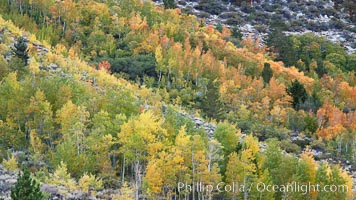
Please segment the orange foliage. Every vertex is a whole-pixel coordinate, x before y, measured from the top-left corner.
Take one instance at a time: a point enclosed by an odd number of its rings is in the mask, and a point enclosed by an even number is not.
[[[284,67],[283,63],[282,62],[278,62],[266,61],[271,64],[271,68],[273,71],[274,76],[278,77],[279,76],[283,77],[285,80],[290,81],[290,82],[295,80],[296,79],[303,84],[308,92],[312,91],[313,84],[315,80],[307,76],[305,76],[303,72],[299,72],[299,71],[297,68],[293,67],[288,68]]]
[[[346,130],[345,126],[347,126],[346,114],[341,111],[337,108],[327,103],[323,103],[325,104],[317,111],[317,114],[319,129],[317,134],[321,137],[327,140],[333,139],[334,138]]]
[[[334,126],[330,126],[326,128],[318,130],[318,133],[317,131],[318,136],[323,138],[324,139],[328,141],[334,138],[340,134],[346,131],[346,129],[340,124],[338,124]]]
[[[111,73],[110,68],[111,66],[109,62],[107,61],[103,61],[99,63],[98,68],[98,69],[103,71],[109,74]]]

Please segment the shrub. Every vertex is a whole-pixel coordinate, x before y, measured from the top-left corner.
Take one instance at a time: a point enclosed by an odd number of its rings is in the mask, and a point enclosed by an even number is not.
[[[330,28],[341,29],[345,27],[345,24],[340,20],[334,18],[330,20],[329,24]]]
[[[280,144],[281,149],[284,150],[289,153],[296,153],[300,152],[301,148],[296,144],[289,140],[282,140]]]
[[[292,1],[292,2],[289,3],[288,6],[291,10],[295,12],[299,10],[297,2]]]
[[[267,32],[268,27],[266,25],[260,24],[262,25],[256,25],[255,28],[257,31],[262,32],[262,33]]]
[[[95,177],[95,175],[84,173],[82,177],[80,178],[79,182],[79,186],[83,191],[87,192],[89,189],[90,188],[94,188],[96,190],[102,189],[103,188],[103,184],[101,179]]]
[[[67,165],[63,162],[62,161],[53,174],[50,174],[50,176],[47,182],[56,185],[62,185],[66,187],[70,190],[75,190],[76,188],[76,183],[74,179],[72,179],[70,173],[67,172]]]
[[[11,158],[10,158],[7,160],[3,160],[2,164],[5,168],[6,169],[10,171],[16,171],[14,170],[18,169],[16,158],[15,159],[14,155],[12,155]]]
[[[239,17],[238,13],[234,12],[225,12],[220,15],[219,16],[220,18],[225,19],[231,18],[235,18]]]
[[[120,194],[118,194],[114,195],[112,199],[115,200],[119,200],[123,199],[128,200],[134,200],[134,193],[133,188],[129,187],[127,183],[125,182],[124,182],[120,190]]]
[[[241,18],[231,18],[227,19],[225,23],[232,26],[235,26],[243,23],[245,21]]]
[[[200,10],[202,10],[211,14],[215,15],[219,15],[224,9],[224,8],[221,4],[216,1],[208,0],[204,0],[200,2],[199,5],[198,5],[193,8]]]

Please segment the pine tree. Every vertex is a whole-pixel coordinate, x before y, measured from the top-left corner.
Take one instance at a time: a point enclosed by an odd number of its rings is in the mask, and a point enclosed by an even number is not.
[[[28,60],[29,56],[28,55],[27,45],[25,41],[24,37],[20,37],[14,45],[15,47],[14,52],[17,57],[21,59],[22,59],[26,66],[27,64],[28,66]]]
[[[221,33],[223,28],[222,24],[220,23],[218,23],[215,28],[217,30]]]
[[[40,189],[40,187],[36,180],[32,179],[29,171],[26,167],[21,175],[19,172],[19,174],[16,185],[15,186],[11,191],[11,198],[14,200],[41,200],[43,199],[43,195]]]
[[[175,4],[174,0],[163,0],[164,5],[165,9],[172,9],[176,8],[176,4]]]
[[[200,109],[203,110],[207,117],[212,118],[219,120],[221,120],[224,116],[223,109],[223,105],[219,98],[219,87],[218,83],[215,83],[211,81],[208,82],[206,94],[202,99],[200,106]]]
[[[300,81],[296,80],[291,84],[291,86],[287,88],[287,92],[293,99],[292,103],[293,107],[297,110],[301,107],[299,106],[304,103],[308,96],[308,95],[305,88],[304,88],[303,84],[299,83],[299,82]]]
[[[26,66],[28,65],[28,59],[29,57],[27,51],[27,44],[25,43],[25,39],[22,37],[20,37],[14,45],[13,54],[16,56],[13,56],[9,63],[9,67],[11,71],[17,71],[18,78],[22,78],[24,75],[28,74],[29,70]]]
[[[231,36],[237,39],[242,40],[243,34],[242,34],[240,29],[236,26],[235,25],[232,29],[231,35],[233,35]]]
[[[268,84],[273,75],[273,72],[271,68],[269,63],[264,63],[264,67],[262,73],[262,77],[264,81],[265,84]]]

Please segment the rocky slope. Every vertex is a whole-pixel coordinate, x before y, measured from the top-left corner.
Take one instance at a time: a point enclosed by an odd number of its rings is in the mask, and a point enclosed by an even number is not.
[[[350,53],[356,52],[356,29],[355,22],[351,21],[347,11],[343,9],[336,11],[333,2],[329,0],[314,0],[302,1],[280,0],[267,0],[253,1],[253,6],[247,5],[244,1],[240,6],[225,0],[176,0],[177,6],[187,13],[196,15],[200,18],[204,19],[207,24],[216,24],[220,23],[230,27],[237,26],[246,38],[250,33],[255,38],[261,38],[263,43],[270,30],[270,25],[277,21],[285,22],[286,26],[285,34],[302,34],[311,32],[319,36],[323,36],[335,43],[341,44]],[[161,5],[163,1],[157,0],[156,4]]]

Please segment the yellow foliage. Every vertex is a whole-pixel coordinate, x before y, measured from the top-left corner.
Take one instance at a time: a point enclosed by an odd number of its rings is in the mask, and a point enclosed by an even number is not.
[[[22,31],[18,28],[10,21],[6,21],[6,23],[3,23],[6,25],[3,27],[7,27],[10,32],[14,35],[16,36],[20,36],[22,35]]]
[[[30,143],[34,152],[39,154],[40,153],[41,153],[44,147],[44,145],[36,132],[36,130],[31,130],[30,133]]]
[[[134,193],[132,188],[128,186],[127,182],[124,182],[123,185],[120,190],[120,194],[113,195],[112,200],[134,200]]]
[[[34,34],[30,34],[29,38],[29,42],[32,43],[37,42],[36,37]]]
[[[103,188],[103,184],[101,179],[95,177],[95,175],[85,173],[79,180],[79,188],[80,188],[85,192],[86,192],[91,188],[98,190]]]
[[[13,154],[11,157],[12,158],[10,158],[7,160],[3,160],[2,164],[5,168],[6,169],[10,171],[14,171],[17,170],[18,166],[17,165],[17,161],[15,157],[14,156]]]
[[[57,54],[67,55],[68,53],[68,51],[65,46],[61,44],[57,44],[54,49],[54,52]]]
[[[162,50],[161,46],[157,46],[156,50],[155,51],[155,56],[157,63],[161,64],[160,63],[162,62],[163,58],[162,54]]]
[[[58,185],[58,186],[62,185],[66,187],[70,190],[72,191],[76,189],[77,188],[77,184],[75,180],[71,178],[70,172],[69,174],[67,171],[67,165],[63,162],[62,161],[58,167],[57,165],[57,168],[53,174],[50,174],[49,178],[46,182],[50,183],[51,184]]]
[[[161,174],[159,170],[156,169],[161,168],[157,166],[158,162],[155,160],[153,160],[149,162],[146,169],[146,174],[145,179],[146,179],[148,183],[149,191],[153,193],[158,194],[161,192],[161,187],[162,189],[163,182]]]
[[[39,65],[35,59],[33,57],[30,61],[29,66],[29,68],[32,74],[36,74],[40,72]]]

